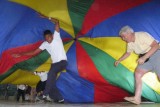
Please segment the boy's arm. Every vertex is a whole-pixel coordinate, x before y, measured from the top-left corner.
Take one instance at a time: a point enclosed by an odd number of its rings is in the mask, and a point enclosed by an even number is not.
[[[40,17],[49,19],[50,20],[55,24],[55,30],[58,32],[60,32],[59,20],[55,18],[48,17],[40,13],[39,12],[40,16]]]
[[[55,30],[58,32],[60,32],[59,20],[58,20],[54,18],[49,18],[54,24],[55,22]]]
[[[23,55],[33,55],[37,54],[42,51],[41,49],[37,48],[36,50],[32,51],[19,54],[12,54],[13,57],[18,58],[16,57],[21,57]]]

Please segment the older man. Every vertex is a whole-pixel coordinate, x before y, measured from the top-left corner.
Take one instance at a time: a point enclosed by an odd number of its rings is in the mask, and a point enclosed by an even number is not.
[[[154,72],[158,75],[159,81],[160,79],[160,65],[159,67],[160,61],[160,54],[159,45],[156,41],[151,35],[146,32],[134,32],[134,31],[131,27],[127,26],[123,26],[125,27],[122,27],[119,33],[120,37],[126,42],[127,42],[127,51],[114,63],[116,67],[122,60],[123,60],[130,56],[130,54],[134,51],[137,55],[138,53],[139,57],[137,61],[138,65],[135,70],[135,96],[131,97],[125,97],[124,99],[135,104],[140,104],[141,102],[142,81],[141,79],[145,73],[146,73],[150,71],[156,71]]]

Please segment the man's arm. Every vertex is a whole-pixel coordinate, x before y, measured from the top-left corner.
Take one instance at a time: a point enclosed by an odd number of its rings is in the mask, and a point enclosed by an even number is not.
[[[138,59],[138,63],[141,64],[143,64],[146,60],[148,58],[156,52],[159,48],[159,44],[154,40],[150,46],[151,46],[151,49],[142,57]]]
[[[118,66],[119,63],[125,59],[130,56],[131,53],[127,52],[125,53],[116,61],[115,61],[114,65],[117,66]]]
[[[143,56],[147,59],[148,58],[156,52],[159,48],[159,44],[154,40],[150,46],[151,46],[151,49]]]

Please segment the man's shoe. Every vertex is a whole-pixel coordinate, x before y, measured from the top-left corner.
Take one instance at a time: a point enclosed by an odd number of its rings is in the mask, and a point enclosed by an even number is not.
[[[62,100],[56,100],[53,102],[58,103],[64,103],[64,99],[60,99]]]

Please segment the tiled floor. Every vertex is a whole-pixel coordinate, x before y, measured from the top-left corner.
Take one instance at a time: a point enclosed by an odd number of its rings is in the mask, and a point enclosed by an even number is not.
[[[128,103],[105,103],[89,104],[64,104],[48,103],[32,103],[26,102],[24,103],[20,102],[10,101],[0,100],[0,107],[160,107],[160,104],[154,103],[145,103],[147,102],[140,104],[142,105],[136,105]]]

